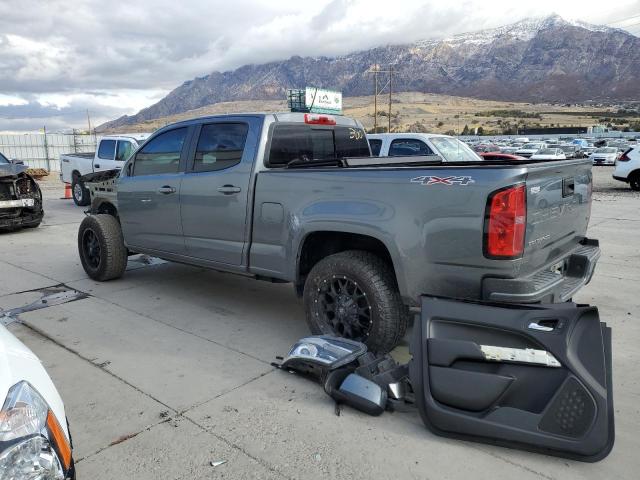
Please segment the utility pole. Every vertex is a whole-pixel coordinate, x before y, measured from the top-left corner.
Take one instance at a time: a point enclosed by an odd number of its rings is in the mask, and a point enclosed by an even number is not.
[[[378,127],[377,117],[378,115],[378,95],[385,93],[385,89],[388,89],[388,132],[392,131],[391,130],[392,100],[392,78],[394,73],[398,73],[394,69],[393,65],[389,65],[389,70],[381,70],[379,64],[374,64],[364,73],[372,73],[374,76],[374,133],[377,133]],[[379,80],[379,73],[388,74],[388,80],[380,89]]]
[[[43,130],[44,146],[45,154],[46,168],[49,173],[51,171],[50,166],[49,152],[47,136],[46,126],[43,126]]]
[[[393,65],[389,65],[389,82],[388,80],[389,87],[389,94],[388,115],[388,133],[392,132],[391,131],[391,117],[392,111],[391,113],[392,103],[392,80],[394,71],[393,69]]]
[[[88,129],[88,133],[91,134],[91,124],[90,120],[89,109],[86,110],[87,114]]]
[[[374,67],[374,133],[377,133],[377,108],[378,88],[378,74],[379,66],[376,64]]]

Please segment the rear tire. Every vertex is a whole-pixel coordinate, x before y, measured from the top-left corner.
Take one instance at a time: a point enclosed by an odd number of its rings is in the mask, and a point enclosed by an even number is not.
[[[91,279],[105,281],[122,277],[127,265],[127,250],[124,244],[123,237],[120,225],[116,218],[107,214],[87,215],[81,223],[78,234],[78,248],[82,266]]]
[[[635,191],[640,191],[640,173],[634,173],[629,179],[629,184],[631,189]]]
[[[340,336],[361,341],[366,344],[369,350],[378,353],[385,353],[394,348],[406,333],[408,314],[397,288],[392,269],[379,257],[369,252],[353,250],[330,255],[319,262],[313,267],[306,280],[303,295],[307,322],[313,334],[323,334]]]
[[[90,194],[88,190],[78,176],[73,176],[71,187],[72,191],[72,196],[75,204],[79,206],[86,206],[90,204]]]

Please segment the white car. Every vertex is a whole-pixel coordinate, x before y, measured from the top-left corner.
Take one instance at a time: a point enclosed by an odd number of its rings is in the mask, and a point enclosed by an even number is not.
[[[81,179],[83,175],[97,172],[122,168],[125,162],[151,134],[142,133],[138,134],[111,136],[106,136],[100,139],[96,152],[65,154],[60,154],[61,163],[60,176],[61,181],[71,185],[74,202],[79,206],[87,206],[90,200],[89,193]]]
[[[529,158],[532,160],[562,160],[567,159],[562,149],[558,148],[542,148],[535,153]]]
[[[590,157],[594,165],[615,165],[619,153],[617,147],[600,147],[593,151]]]
[[[541,142],[532,142],[525,144],[515,152],[516,155],[528,158],[537,152],[537,151],[546,147],[546,144]]]
[[[70,437],[63,403],[54,385],[38,358],[4,326],[0,324],[0,395],[4,401],[0,413],[0,479],[59,480],[75,478]]]
[[[482,158],[466,144],[456,138],[447,135],[418,133],[386,133],[384,134],[368,134],[367,138],[373,156],[385,157],[402,156],[424,156],[437,155],[445,162],[481,162]]]
[[[631,190],[640,191],[640,146],[635,146],[630,148],[621,155],[616,164],[616,167],[613,174],[613,178],[617,180],[629,183]]]

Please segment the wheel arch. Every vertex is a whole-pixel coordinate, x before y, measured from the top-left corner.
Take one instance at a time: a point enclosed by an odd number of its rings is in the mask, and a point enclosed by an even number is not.
[[[630,179],[634,176],[640,176],[640,167],[638,167],[628,173],[627,178]]]
[[[375,236],[364,233],[353,232],[341,230],[329,230],[324,229],[306,232],[299,245],[296,257],[295,272],[295,286],[297,294],[301,297],[307,275],[318,262],[330,255],[349,250],[361,250],[371,252],[380,258],[391,268],[396,285],[401,293],[405,291],[402,279],[396,267],[398,263],[396,259],[397,253],[383,241]]]
[[[92,201],[91,207],[91,214],[107,214],[112,216],[119,220],[119,216],[118,211],[116,207],[113,203],[109,201],[104,199],[97,198]]]

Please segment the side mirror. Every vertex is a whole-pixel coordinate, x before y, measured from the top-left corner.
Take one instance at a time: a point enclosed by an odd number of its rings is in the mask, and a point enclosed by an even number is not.
[[[367,414],[375,416],[381,415],[385,410],[388,397],[386,390],[376,383],[355,373],[350,373],[348,369],[340,369],[330,372],[327,376],[324,386],[325,392],[329,394],[336,402],[348,405]]]

